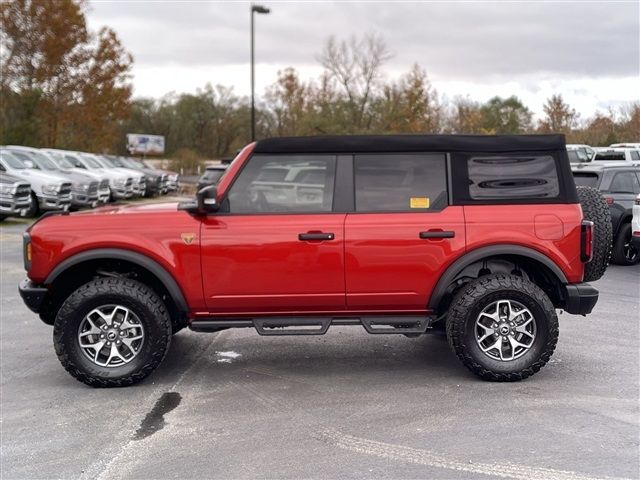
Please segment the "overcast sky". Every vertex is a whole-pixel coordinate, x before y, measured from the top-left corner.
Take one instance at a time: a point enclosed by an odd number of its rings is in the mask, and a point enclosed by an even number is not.
[[[560,93],[584,117],[640,98],[640,0],[622,2],[453,2],[261,2],[272,9],[270,15],[256,15],[256,93],[261,96],[265,87],[276,80],[278,70],[291,66],[297,69],[303,79],[317,77],[322,70],[316,59],[329,35],[341,38],[373,32],[380,33],[395,56],[384,67],[386,78],[397,78],[416,62],[425,68],[438,93],[451,99],[459,95],[482,101],[494,96],[518,95],[535,113],[540,113],[545,99],[553,93]],[[126,47],[134,55],[133,79],[135,95],[159,97],[169,92],[194,92],[208,83],[232,86],[237,94],[250,94],[249,71],[249,3],[238,2],[132,0],[91,0],[89,7],[89,28],[96,30],[103,24],[115,29]]]

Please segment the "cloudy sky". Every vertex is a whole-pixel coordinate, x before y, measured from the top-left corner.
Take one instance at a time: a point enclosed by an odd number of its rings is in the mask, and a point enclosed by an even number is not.
[[[553,93],[559,93],[586,118],[593,114],[640,98],[640,0],[596,2],[590,1],[426,2],[281,2],[264,0],[262,4],[271,8],[271,15],[256,15],[256,83],[258,96],[276,79],[278,70],[291,66],[299,71],[303,79],[317,77],[322,70],[316,59],[327,37],[331,35],[341,38],[373,32],[381,34],[394,55],[384,68],[386,78],[394,78],[409,70],[415,61],[424,67],[439,94],[451,99],[459,95],[482,101],[494,96],[517,95],[538,114],[545,99]],[[134,57],[133,79],[136,96],[158,97],[170,92],[194,92],[208,83],[232,86],[239,95],[249,95],[249,2],[129,0],[90,0],[88,17],[90,29],[106,25],[114,28]]]

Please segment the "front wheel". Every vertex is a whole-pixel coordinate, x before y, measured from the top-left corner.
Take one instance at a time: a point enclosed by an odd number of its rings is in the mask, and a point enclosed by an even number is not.
[[[69,296],[60,309],[54,324],[54,346],[60,362],[69,373],[81,382],[94,387],[115,387],[131,385],[140,381],[150,374],[162,361],[168,350],[171,337],[171,323],[166,307],[158,295],[142,283],[133,280],[120,278],[104,278],[92,281],[82,286]]]
[[[483,379],[494,381],[518,381],[533,375],[547,363],[555,348],[558,336],[558,321],[554,307],[545,293],[535,284],[517,275],[495,274],[482,277],[471,282],[457,293],[450,307],[446,324],[448,341],[453,351],[467,368]]]

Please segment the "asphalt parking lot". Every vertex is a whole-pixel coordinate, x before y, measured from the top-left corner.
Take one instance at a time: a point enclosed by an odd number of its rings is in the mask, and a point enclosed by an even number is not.
[[[184,331],[175,336],[168,357],[157,371],[139,386],[117,389],[91,389],[64,372],[53,352],[51,330],[23,305],[16,288],[22,277],[21,234],[27,224],[9,221],[0,227],[1,261],[0,385],[1,423],[1,478],[381,478],[503,478],[536,479],[639,478],[640,267],[611,267],[597,286],[602,294],[593,315],[585,318],[562,313],[560,341],[550,364],[533,377],[520,383],[501,384],[479,381],[457,361],[442,335],[416,337],[367,335],[360,327],[333,328],[321,337],[260,337],[252,330],[233,330],[210,335]]]

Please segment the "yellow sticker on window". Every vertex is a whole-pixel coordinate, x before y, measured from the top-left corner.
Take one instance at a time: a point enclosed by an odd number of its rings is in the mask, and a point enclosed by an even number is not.
[[[415,208],[428,209],[430,206],[430,201],[429,197],[411,197],[410,200],[410,208],[414,209]]]

